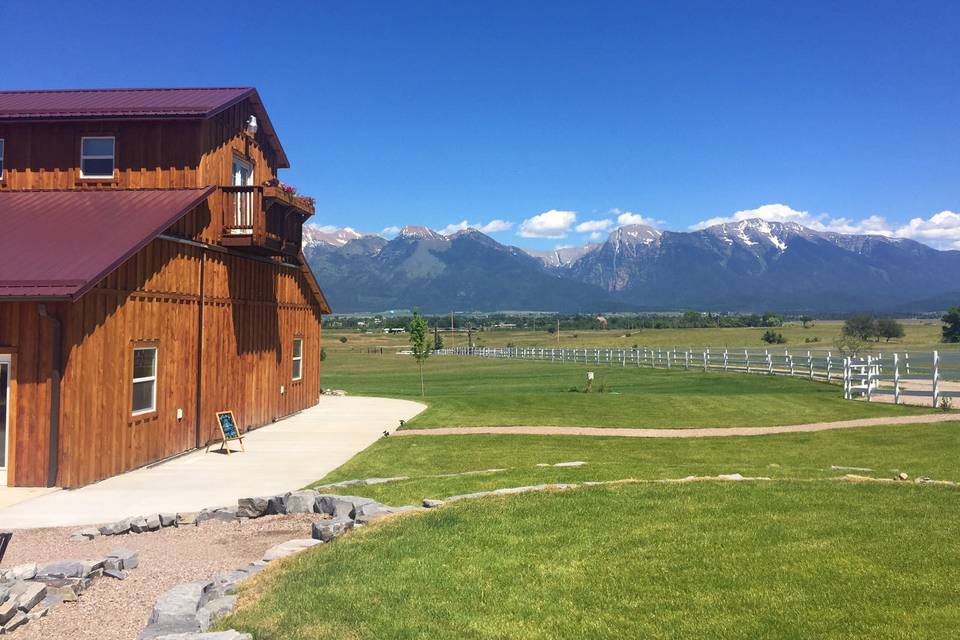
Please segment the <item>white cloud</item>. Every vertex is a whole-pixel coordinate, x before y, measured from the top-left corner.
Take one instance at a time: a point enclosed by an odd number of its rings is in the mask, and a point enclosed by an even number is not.
[[[643,215],[631,212],[625,212],[618,209],[614,209],[610,211],[613,213],[618,214],[617,220],[618,226],[637,225],[642,225],[655,227],[662,223],[662,221],[657,220],[643,216]]]
[[[328,233],[333,233],[338,232],[339,228],[333,225],[324,225],[308,224],[308,226],[321,232]],[[348,227],[344,229],[349,229]]]
[[[591,233],[588,236],[591,241],[597,241],[603,238],[603,233],[599,231],[595,231]]]
[[[483,233],[495,233],[508,230],[513,227],[513,223],[505,220],[495,219],[485,224],[479,223],[470,223],[464,219],[457,223],[449,224],[438,232],[444,235],[451,235],[457,232],[470,228],[475,229]]]
[[[398,234],[402,229],[398,226],[388,226],[381,231],[381,235],[389,237],[390,236],[394,236]]]
[[[613,225],[613,221],[609,219],[602,219],[600,220],[595,220],[585,221],[579,224],[575,227],[575,231],[579,233],[596,232],[602,231],[607,229]]]
[[[927,220],[920,218],[913,218],[905,225],[896,230],[895,236],[909,238],[923,242],[939,249],[960,249],[960,214],[946,210],[933,215]]]
[[[528,238],[541,238],[558,239],[566,237],[576,220],[576,213],[571,211],[550,210],[524,220],[521,224],[517,236]]]

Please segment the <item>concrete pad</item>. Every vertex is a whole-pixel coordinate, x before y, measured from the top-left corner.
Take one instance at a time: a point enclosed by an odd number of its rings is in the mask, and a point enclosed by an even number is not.
[[[235,505],[238,498],[281,493],[298,489],[321,478],[381,437],[384,431],[393,432],[401,420],[408,420],[426,408],[423,404],[410,401],[378,398],[322,396],[318,405],[274,424],[252,431],[244,437],[246,452],[240,452],[237,443],[233,443],[233,455],[218,454],[214,445],[208,454],[201,450],[152,467],[136,470],[75,490],[61,490],[0,509],[0,522],[6,528],[27,528],[99,524],[134,516],[163,512],[196,511],[206,507]]]
[[[61,490],[58,488],[28,487],[14,487],[0,486],[0,509]]]

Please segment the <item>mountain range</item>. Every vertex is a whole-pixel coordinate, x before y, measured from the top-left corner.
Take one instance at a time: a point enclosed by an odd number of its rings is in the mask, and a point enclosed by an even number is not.
[[[611,232],[605,242],[551,251],[529,251],[503,244],[472,228],[446,236],[424,227],[406,226],[391,240],[345,228],[330,232],[307,226],[304,230],[304,252],[336,313],[418,308],[427,313],[458,311],[558,311],[562,312],[707,310],[716,311],[776,311],[800,313],[840,313],[858,311],[905,313],[938,310],[960,302],[960,251],[939,251],[912,240],[873,235],[854,235],[818,231],[793,223],[751,219],[688,232],[666,231],[643,225],[623,226]]]

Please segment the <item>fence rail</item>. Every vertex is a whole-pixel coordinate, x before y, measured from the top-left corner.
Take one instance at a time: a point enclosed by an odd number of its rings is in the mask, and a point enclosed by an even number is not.
[[[943,398],[960,397],[960,384],[946,381],[960,381],[960,352],[909,352],[901,353],[883,352],[857,357],[848,357],[825,350],[791,351],[787,349],[646,348],[642,347],[631,349],[520,347],[458,347],[438,350],[436,354],[498,359],[510,359],[562,363],[711,371],[720,371],[789,376],[842,384],[845,398],[850,399],[860,396],[870,400],[889,395],[895,403],[902,403],[905,398],[927,398],[935,408]]]

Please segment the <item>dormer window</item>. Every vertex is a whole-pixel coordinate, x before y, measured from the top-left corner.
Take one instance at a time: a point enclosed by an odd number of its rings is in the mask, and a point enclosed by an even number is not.
[[[81,142],[81,178],[88,179],[113,179],[115,163],[115,137],[82,137]]]

